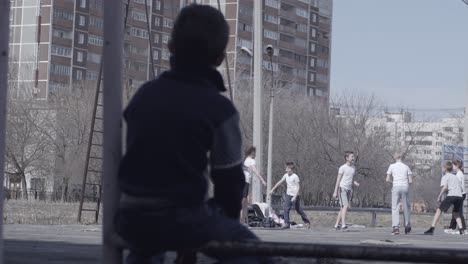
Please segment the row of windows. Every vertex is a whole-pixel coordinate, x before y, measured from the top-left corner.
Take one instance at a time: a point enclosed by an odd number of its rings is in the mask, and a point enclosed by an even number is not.
[[[155,60],[159,60],[160,56],[162,60],[169,61],[170,56],[170,52],[166,50],[162,50],[160,51],[156,49],[154,49],[153,52],[153,59]],[[161,53],[161,57],[160,55]]]
[[[54,7],[53,14],[54,18],[57,18],[72,21],[74,17],[73,12],[61,9],[55,8]]]
[[[143,29],[132,27],[130,30],[130,35],[137,37],[144,38],[144,39],[148,39],[149,35],[148,36],[148,31]]]
[[[124,47],[126,52],[129,53],[131,53],[143,56],[147,56],[148,50],[147,48],[141,48],[129,43],[125,43]]]
[[[70,76],[71,68],[70,66],[61,65],[55,64],[51,64],[50,68],[50,72],[53,74],[64,76]]]
[[[104,40],[103,42],[103,38],[99,36],[93,35],[90,34],[88,37],[88,43],[93,45],[102,46],[103,46]]]
[[[51,54],[54,55],[67,57],[71,57],[71,55],[72,51],[70,47],[67,47],[59,45],[52,45],[51,48]]]
[[[86,71],[85,79],[88,80],[92,81],[96,81],[99,77],[99,73],[94,71]],[[76,70],[75,77],[76,80],[83,80],[83,70]]]
[[[162,18],[163,22],[163,26],[169,28],[173,28],[173,23],[174,23],[172,19],[166,18],[164,17]],[[156,27],[160,27],[161,25],[161,17],[157,16],[156,16],[154,21],[155,21],[154,23]]]
[[[103,19],[98,17],[92,16],[90,16],[89,19],[89,25],[95,27],[99,29],[102,29],[103,27]]]

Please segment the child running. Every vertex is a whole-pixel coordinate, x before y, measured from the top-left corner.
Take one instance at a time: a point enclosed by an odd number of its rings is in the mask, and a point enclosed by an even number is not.
[[[285,222],[282,228],[285,229],[290,229],[290,222],[289,213],[293,204],[296,211],[301,217],[304,223],[306,228],[310,228],[310,222],[307,216],[301,207],[300,200],[300,181],[298,175],[294,173],[295,171],[295,166],[293,162],[286,162],[286,173],[281,180],[277,182],[275,186],[270,191],[269,195],[271,195],[277,187],[284,182],[286,182],[287,188],[284,204],[284,218]]]
[[[465,235],[465,230],[463,227],[460,216],[460,208],[462,203],[463,203],[461,182],[459,180],[456,175],[452,174],[453,166],[452,162],[448,161],[445,165],[445,174],[441,180],[441,190],[437,200],[441,202],[440,206],[437,210],[435,215],[431,226],[428,230],[423,233],[426,235],[433,235],[434,233],[435,227],[439,219],[442,212],[446,212],[453,204],[453,214],[456,218],[456,222],[459,228],[459,235]],[[447,194],[446,198],[442,202],[442,197],[446,192]]]

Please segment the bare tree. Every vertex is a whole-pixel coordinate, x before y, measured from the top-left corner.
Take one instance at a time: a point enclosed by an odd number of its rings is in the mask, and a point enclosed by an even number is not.
[[[52,150],[50,147],[48,137],[44,132],[48,130],[47,121],[53,113],[53,111],[31,100],[10,100],[8,104],[7,131],[6,130],[7,148],[6,154],[7,160],[6,173],[9,177],[10,182],[21,182],[23,195],[23,198],[28,199],[27,184],[26,175],[43,175],[45,171],[51,172],[51,164]]]

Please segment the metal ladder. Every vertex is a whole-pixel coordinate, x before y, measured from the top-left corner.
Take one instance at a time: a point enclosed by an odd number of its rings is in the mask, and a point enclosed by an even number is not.
[[[100,68],[94,100],[90,134],[89,135],[82,184],[78,215],[78,222],[83,223],[83,212],[94,212],[94,223],[98,223],[102,193],[102,181],[103,143],[103,103],[102,97],[103,93],[100,86],[102,77],[102,65]],[[95,203],[94,207],[85,206],[85,203]]]

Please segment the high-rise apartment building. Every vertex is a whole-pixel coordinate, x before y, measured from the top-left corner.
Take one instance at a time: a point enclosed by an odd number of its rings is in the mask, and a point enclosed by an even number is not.
[[[103,42],[102,32],[104,2],[100,0],[11,0],[11,72],[10,93],[15,97],[33,97],[44,100],[61,89],[68,89],[76,84],[97,80],[101,58]],[[266,70],[273,70],[278,88],[288,89],[294,94],[315,96],[328,101],[329,90],[332,9],[332,0],[264,0],[263,11],[264,45],[274,45],[274,54],[272,65],[265,53],[263,64]],[[169,53],[167,46],[174,21],[181,6],[194,2],[209,4],[217,6],[218,0],[130,0],[128,7],[124,43],[127,86],[136,88],[152,77],[151,70],[154,66],[155,75],[169,68]],[[247,79],[251,76],[251,54],[242,51],[253,50],[253,0],[220,0],[221,8],[230,24],[231,34],[228,50],[229,67],[233,84],[236,78]],[[150,14],[150,24],[147,23],[146,13]]]
[[[273,70],[276,88],[288,90],[291,94],[302,96],[306,95],[320,98],[324,101],[328,102],[330,82],[330,59],[333,0],[263,0],[263,38],[264,46],[270,45],[274,46],[274,54],[271,63],[266,53],[263,57],[263,68],[267,70]],[[250,79],[253,45],[253,0],[223,0],[225,16],[230,23],[232,36],[228,51],[230,64],[235,65],[233,77],[243,79]],[[265,74],[266,78],[267,81],[269,74]],[[212,3],[217,1],[204,1]]]

